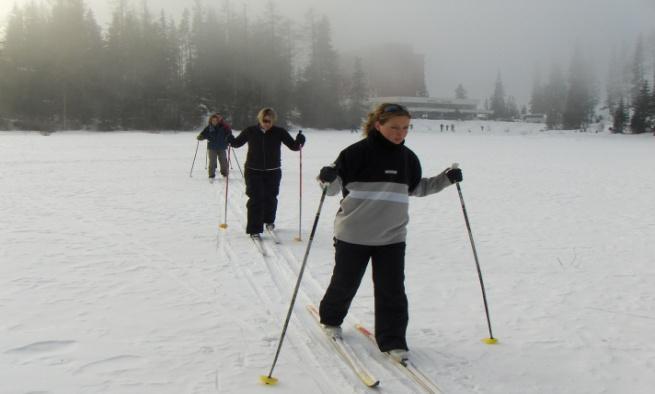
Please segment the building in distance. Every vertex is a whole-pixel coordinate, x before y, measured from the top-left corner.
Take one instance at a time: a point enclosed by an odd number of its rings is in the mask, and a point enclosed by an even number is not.
[[[414,118],[435,119],[465,120],[485,118],[493,112],[479,108],[480,99],[464,99],[425,97],[397,96],[386,96],[384,97],[373,97],[368,100],[371,106],[386,102],[400,104],[407,108]]]

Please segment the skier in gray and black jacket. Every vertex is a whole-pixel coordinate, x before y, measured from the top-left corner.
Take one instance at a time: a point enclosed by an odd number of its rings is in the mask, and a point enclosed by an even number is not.
[[[406,230],[409,219],[408,210],[409,196],[425,196],[436,193],[454,183],[462,181],[461,169],[450,168],[431,178],[423,178],[419,158],[403,144],[409,129],[411,114],[399,104],[384,103],[380,105],[368,115],[368,119],[363,128],[366,138],[349,146],[340,153],[335,163],[321,169],[318,179],[329,195],[336,195],[341,191],[343,195],[335,220],[334,234],[335,242],[335,265],[331,280],[319,307],[321,322],[329,332],[338,332],[359,286],[369,260],[372,260],[372,271],[375,293],[375,334],[380,350],[398,359],[406,358],[407,354],[406,330],[408,323],[408,304],[404,286],[404,265]]]

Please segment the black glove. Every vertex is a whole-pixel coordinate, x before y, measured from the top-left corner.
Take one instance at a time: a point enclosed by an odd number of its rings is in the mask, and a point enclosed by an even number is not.
[[[452,168],[446,171],[446,175],[450,181],[452,184],[463,181],[463,177],[461,169],[457,168]]]
[[[302,146],[305,144],[306,140],[305,136],[302,133],[300,130],[296,137],[295,141],[298,145]]]
[[[202,136],[200,134],[195,138],[199,141],[203,140]]]
[[[319,177],[318,177],[321,182],[326,183],[332,183],[337,177],[338,172],[337,171],[336,167],[332,166],[325,166],[320,170]]]
[[[226,142],[230,145],[232,145],[236,138],[231,134],[228,134],[225,139]]]

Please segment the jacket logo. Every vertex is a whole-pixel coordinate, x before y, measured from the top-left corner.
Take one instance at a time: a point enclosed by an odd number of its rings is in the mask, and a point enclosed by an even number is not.
[[[391,174],[396,175],[398,172],[395,170],[385,170],[385,174]]]

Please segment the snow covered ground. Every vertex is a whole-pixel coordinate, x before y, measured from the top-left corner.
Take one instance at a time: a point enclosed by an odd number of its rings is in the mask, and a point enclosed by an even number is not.
[[[302,242],[295,241],[299,224],[299,153],[284,150],[284,169],[277,223],[283,245],[265,241],[270,257],[262,258],[245,235],[245,200],[243,182],[235,165],[230,183],[226,231],[217,226],[224,221],[224,182],[207,183],[202,143],[192,178],[188,174],[196,145],[193,133],[99,133],[65,132],[44,136],[34,133],[0,132],[0,393],[369,393],[332,353],[306,311],[305,304],[319,302],[333,267],[332,224],[339,198],[326,200],[285,344],[274,374],[281,382],[276,386],[263,386],[258,379],[269,370],[320,197],[313,180],[320,167],[333,161],[340,150],[361,137],[353,132],[305,130],[308,140],[303,156]],[[540,131],[541,125],[469,122],[456,124],[456,132],[439,132],[439,122],[416,120],[406,143],[421,157],[424,175],[435,174],[457,161],[464,172],[463,189],[487,289],[494,333],[501,343],[491,346],[480,341],[488,335],[478,279],[456,189],[451,187],[436,195],[411,200],[406,272],[410,311],[408,339],[415,362],[448,393],[651,393],[655,384],[655,202],[655,137]],[[421,392],[386,363],[352,327],[358,321],[372,328],[372,288],[368,274],[344,325],[345,335],[357,350],[370,355],[372,372],[382,381],[378,393]],[[243,166],[245,147],[235,151]]]

